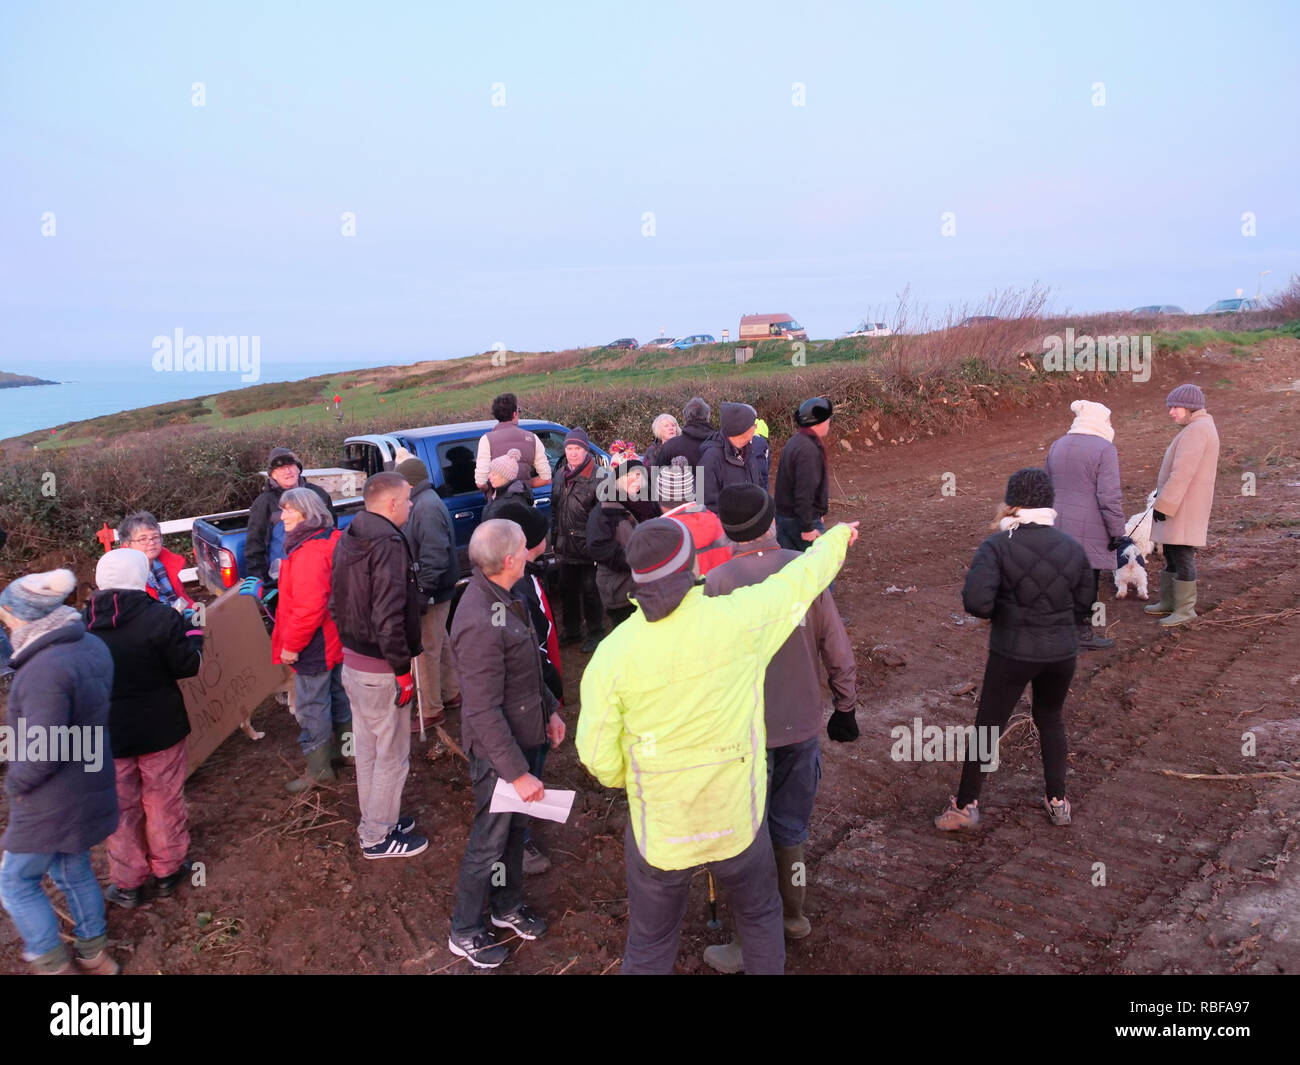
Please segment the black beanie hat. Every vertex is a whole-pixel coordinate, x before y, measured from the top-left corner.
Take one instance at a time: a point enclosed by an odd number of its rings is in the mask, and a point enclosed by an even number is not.
[[[1022,468],[1009,477],[1004,501],[1007,505],[1027,509],[1052,508],[1054,501],[1054,489],[1050,476],[1043,468]]]
[[[515,522],[524,531],[526,548],[531,549],[546,539],[549,529],[549,522],[547,517],[535,508],[518,501],[513,500],[498,509],[493,516],[499,519]]]
[[[755,409],[748,404],[727,402],[721,405],[720,426],[722,433],[725,437],[733,437],[742,435],[755,425],[757,415]]]
[[[301,473],[303,469],[303,464],[292,450],[284,447],[276,447],[271,449],[267,470],[268,474],[280,467],[292,464],[297,466]]]
[[[759,485],[744,483],[729,485],[723,488],[719,495],[718,514],[725,533],[733,542],[742,543],[757,539],[769,530],[775,515],[775,502],[767,491]]]

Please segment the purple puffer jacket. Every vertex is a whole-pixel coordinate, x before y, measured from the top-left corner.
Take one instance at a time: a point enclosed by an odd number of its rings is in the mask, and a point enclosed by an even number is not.
[[[1055,493],[1054,507],[1059,515],[1056,527],[1080,543],[1094,569],[1111,570],[1115,568],[1116,554],[1108,548],[1110,538],[1124,536],[1124,518],[1117,451],[1114,444],[1101,437],[1087,434],[1069,433],[1055,441],[1050,449],[1045,467],[1052,481]]]

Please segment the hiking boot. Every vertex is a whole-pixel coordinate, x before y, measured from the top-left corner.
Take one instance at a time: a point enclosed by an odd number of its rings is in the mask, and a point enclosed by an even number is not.
[[[581,646],[581,652],[590,654],[594,652],[606,634],[603,630],[590,634]]]
[[[495,942],[490,933],[483,931],[470,936],[451,934],[448,940],[448,948],[455,955],[466,958],[475,968],[497,968],[510,956],[508,948]]]
[[[1114,647],[1114,641],[1106,637],[1089,624],[1078,626],[1078,645],[1080,650],[1099,650]]]
[[[548,871],[552,865],[551,861],[538,847],[533,841],[529,840],[524,846],[523,853],[523,864],[522,868],[525,875],[537,875]]]
[[[74,961],[78,972],[87,975],[117,975],[120,971],[120,966],[107,950],[107,934],[89,939],[77,939],[75,943]]]
[[[104,891],[105,900],[125,909],[133,909],[139,907],[143,901],[141,888],[123,888],[115,883],[111,883]]]
[[[811,934],[811,924],[802,911],[806,887],[807,872],[804,860],[804,844],[789,847],[774,846],[778,872],[778,886],[783,905],[783,921],[785,936],[790,939],[802,939]]]
[[[1197,581],[1184,581],[1173,579],[1174,610],[1170,615],[1160,619],[1159,623],[1162,627],[1171,628],[1194,620],[1199,616],[1194,612],[1194,607],[1197,600]]]
[[[362,848],[363,856],[368,859],[399,858],[413,857],[427,849],[429,841],[423,836],[401,833],[394,828],[383,841],[374,845]]]
[[[536,940],[547,931],[547,922],[524,904],[521,904],[512,911],[500,916],[493,914],[490,922],[496,927],[512,929],[521,939]]]
[[[972,830],[979,826],[981,819],[977,800],[972,802],[963,808],[957,807],[955,797],[951,797],[949,807],[933,820],[935,827],[942,831]]]
[[[171,897],[176,891],[184,880],[191,874],[193,866],[189,860],[185,860],[175,872],[164,877],[156,878],[156,895],[161,898]]]
[[[1171,613],[1174,609],[1175,605],[1173,594],[1174,577],[1169,571],[1161,571],[1161,586],[1160,597],[1157,602],[1149,604],[1143,608],[1144,612],[1149,615],[1163,615]]]
[[[355,767],[355,756],[351,754],[344,754],[345,742],[350,740],[350,745],[355,747],[355,738],[352,732],[352,723],[348,723],[334,726],[331,747],[331,764],[337,767],[342,766]]]
[[[306,768],[303,776],[286,784],[284,789],[292,795],[304,792],[323,784],[335,781],[337,776],[331,763],[331,744],[326,743],[306,754]]]
[[[1052,800],[1044,797],[1044,806],[1051,822],[1055,826],[1067,826],[1071,824],[1071,806],[1068,799]]]
[[[739,936],[735,935],[729,943],[713,945],[706,948],[703,954],[703,961],[712,968],[721,973],[733,974],[743,972],[743,954]]]

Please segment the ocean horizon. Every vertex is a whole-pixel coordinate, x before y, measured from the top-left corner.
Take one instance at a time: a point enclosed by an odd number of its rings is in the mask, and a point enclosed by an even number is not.
[[[59,383],[0,388],[0,440],[63,424],[107,415],[146,406],[204,396],[260,384],[299,380],[310,376],[388,365],[405,365],[418,359],[340,356],[318,361],[277,361],[275,370],[262,372],[256,382],[243,381],[238,370],[207,372],[156,371],[149,365],[132,365],[110,360],[52,360],[18,359],[0,364],[0,371],[29,375]]]

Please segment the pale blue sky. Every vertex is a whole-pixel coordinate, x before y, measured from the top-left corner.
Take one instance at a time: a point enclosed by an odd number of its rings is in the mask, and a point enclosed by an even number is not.
[[[1051,286],[1058,309],[1097,310],[1168,301],[1196,311],[1270,270],[1265,292],[1300,270],[1299,15],[1296,4],[1130,3],[702,4],[9,3],[0,19],[0,369],[39,371],[94,358],[147,366],[153,336],[173,331],[259,335],[267,374],[464,354],[502,343],[521,351],[735,328],[744,311],[790,311],[816,336],[833,336],[891,306],[904,285],[934,309],[1037,280]],[[957,236],[940,236],[942,212],[956,212]],[[340,235],[342,212],[356,212],[357,236]],[[1242,237],[1242,212],[1255,212],[1257,236]],[[191,106],[191,83],[205,83],[206,107]],[[44,211],[55,212],[57,236],[40,235]],[[656,236],[641,236],[644,211],[654,211]],[[792,83],[806,86],[806,106],[792,106]],[[506,107],[491,106],[494,82],[504,83]],[[1105,82],[1105,107],[1091,104],[1096,81]]]

